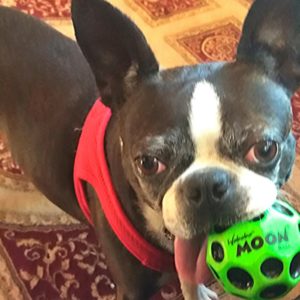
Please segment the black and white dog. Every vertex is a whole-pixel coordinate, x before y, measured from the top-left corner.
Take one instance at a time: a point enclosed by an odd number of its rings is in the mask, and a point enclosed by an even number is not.
[[[118,288],[118,299],[147,299],[174,274],[173,255],[175,251],[175,262],[185,299],[215,299],[216,295],[203,286],[208,277],[204,258],[207,233],[212,226],[224,226],[258,215],[274,202],[278,190],[290,176],[295,154],[295,142],[291,132],[292,115],[290,97],[300,84],[300,0],[256,0],[247,16],[238,48],[236,61],[231,63],[219,62],[162,70],[140,30],[124,15],[104,0],[74,0],[72,4],[72,16],[79,48],[77,44],[38,20],[8,8],[0,7],[0,125],[11,147],[13,156],[39,189],[54,203],[79,220],[87,219],[93,223],[107,257],[108,264]],[[99,90],[102,102],[97,99]]]

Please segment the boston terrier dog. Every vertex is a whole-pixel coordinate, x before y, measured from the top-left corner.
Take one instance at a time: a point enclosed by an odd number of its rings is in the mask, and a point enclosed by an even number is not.
[[[42,22],[14,10],[0,7],[0,126],[11,148],[13,156],[39,190],[60,208],[81,221],[87,220],[93,225],[106,255],[108,264],[117,287],[117,299],[147,299],[175,274],[179,277],[185,299],[217,299],[216,295],[204,286],[210,276],[205,263],[206,236],[212,226],[222,227],[259,215],[274,202],[278,190],[290,176],[295,156],[295,141],[291,132],[292,117],[290,97],[300,84],[300,0],[256,0],[251,8],[245,22],[235,62],[217,62],[166,69],[161,69],[143,34],[130,19],[104,0],[72,0],[72,16],[78,45]]]

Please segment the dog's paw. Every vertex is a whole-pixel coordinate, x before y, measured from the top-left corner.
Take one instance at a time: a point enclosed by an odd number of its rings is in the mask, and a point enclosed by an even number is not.
[[[218,295],[213,291],[208,288],[203,284],[199,284],[201,285],[198,285],[197,290],[198,297],[197,300],[218,300]]]

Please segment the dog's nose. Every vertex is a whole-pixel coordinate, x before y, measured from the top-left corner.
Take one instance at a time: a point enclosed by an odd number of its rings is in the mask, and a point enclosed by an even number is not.
[[[228,171],[218,168],[208,168],[194,173],[188,176],[184,181],[182,185],[182,190],[184,199],[193,205],[201,205],[206,198],[212,204],[220,204],[226,200],[230,196],[232,188],[232,182],[233,180],[231,175]]]

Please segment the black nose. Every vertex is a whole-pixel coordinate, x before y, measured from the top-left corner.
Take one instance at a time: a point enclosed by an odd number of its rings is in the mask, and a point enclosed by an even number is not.
[[[222,169],[216,168],[209,168],[196,172],[190,175],[183,181],[182,186],[183,198],[187,200],[190,204],[194,205],[198,205],[202,204],[204,200],[208,200],[213,204],[220,204],[224,202],[230,195],[233,188],[233,177],[230,172]]]

